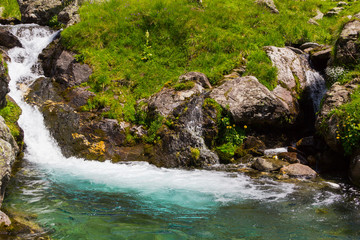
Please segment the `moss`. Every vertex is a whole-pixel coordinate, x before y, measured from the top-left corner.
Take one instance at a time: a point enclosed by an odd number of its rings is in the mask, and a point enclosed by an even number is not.
[[[188,90],[192,89],[195,85],[196,84],[192,81],[188,81],[186,82],[179,83],[175,85],[174,84],[174,89],[177,91]]]
[[[197,148],[190,148],[191,154],[191,158],[195,161],[197,161],[199,159],[200,155],[200,150]]]
[[[210,98],[206,98],[204,101],[203,105],[203,109],[206,110],[211,110],[209,111],[215,110],[216,114],[216,119],[212,119],[218,123],[219,122],[220,122],[223,111],[223,109],[220,104],[217,103],[214,99]]]
[[[9,98],[7,98],[7,106],[5,107],[6,108],[0,109],[0,114],[4,119],[6,124],[10,129],[11,133],[14,137],[17,140],[21,140],[21,130],[17,123],[22,111],[21,111],[20,107]]]
[[[234,163],[235,161],[234,159],[235,149],[234,145],[230,143],[226,143],[216,148],[216,151],[220,159],[220,162],[225,164]]]

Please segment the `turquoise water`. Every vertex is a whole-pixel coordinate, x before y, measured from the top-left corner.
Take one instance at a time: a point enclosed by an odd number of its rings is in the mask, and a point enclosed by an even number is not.
[[[345,189],[344,183],[341,189],[333,189],[326,183],[315,185],[308,182],[297,184],[281,184],[264,179],[260,180],[251,180],[241,174],[229,175],[213,172],[157,169],[146,164],[140,165],[125,165],[130,171],[133,167],[138,176],[142,170],[155,171],[173,184],[177,181],[183,181],[183,186],[175,184],[173,190],[169,185],[154,181],[152,187],[144,184],[143,190],[140,186],[141,180],[131,185],[125,180],[123,185],[118,181],[116,186],[105,184],[99,184],[87,178],[71,175],[36,164],[25,162],[23,167],[12,181],[4,203],[5,208],[11,209],[37,215],[36,221],[49,232],[54,239],[360,239],[360,215],[356,190]],[[230,184],[225,192],[212,189],[205,185],[201,186],[204,191],[192,188],[191,180],[207,179],[212,177]],[[240,187],[248,188],[261,196],[251,195],[246,189],[242,190],[230,185],[244,182],[248,182]],[[124,179],[136,179],[136,176],[132,177],[124,171]],[[234,193],[230,189],[236,189],[239,193]],[[252,187],[245,184],[253,184]],[[200,185],[205,183],[200,181]]]

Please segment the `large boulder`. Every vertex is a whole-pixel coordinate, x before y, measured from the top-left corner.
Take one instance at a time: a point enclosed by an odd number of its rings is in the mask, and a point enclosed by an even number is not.
[[[291,120],[295,118],[294,112],[283,100],[279,98],[258,81],[255,77],[250,76],[246,76],[227,81],[223,84],[213,89],[210,94],[210,97],[220,104],[224,109],[228,109],[236,122],[249,125],[258,126],[263,126],[270,125],[276,127],[280,127],[284,124],[288,124]]]
[[[63,9],[64,5],[62,0],[17,0],[20,8],[22,22],[27,23],[36,23],[40,25],[47,25],[53,16],[57,15],[62,9]]]
[[[337,131],[339,130],[339,126],[340,120],[336,114],[333,114],[333,110],[349,101],[352,93],[358,86],[357,81],[355,80],[347,84],[343,85],[339,83],[334,83],[324,97],[322,107],[317,117],[315,125],[316,129],[323,137],[327,145],[334,151],[339,153],[343,153],[343,148],[338,138],[337,140]]]
[[[296,164],[291,164],[280,169],[280,172],[287,175],[291,177],[298,178],[315,178],[317,174],[315,171],[308,166],[298,163],[294,163]]]
[[[359,35],[360,31],[360,21],[358,20],[354,20],[349,22],[344,26],[342,31],[336,43],[335,50],[336,48],[335,59],[336,61],[341,64],[355,64],[359,63],[360,53]]]
[[[325,81],[323,77],[310,66],[308,55],[299,49],[287,47],[281,48],[269,46],[264,49],[274,65],[277,69],[278,86],[272,91],[276,96],[284,101],[292,111],[293,113],[298,114],[300,113],[298,97],[300,97],[302,101],[309,102],[306,104],[312,105],[313,113],[317,112],[320,105],[321,99],[326,90]]]

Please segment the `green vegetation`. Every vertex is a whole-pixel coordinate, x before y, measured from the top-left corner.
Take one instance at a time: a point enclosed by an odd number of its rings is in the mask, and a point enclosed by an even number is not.
[[[199,71],[206,74],[212,84],[216,84],[233,69],[247,63],[247,75],[255,75],[269,90],[276,86],[276,71],[263,50],[264,46],[273,45],[277,46],[296,45],[309,41],[324,43],[332,43],[343,23],[341,17],[360,11],[360,5],[356,1],[338,17],[325,18],[319,21],[319,26],[308,24],[308,19],[316,15],[316,8],[324,12],[337,5],[336,2],[319,0],[297,1],[289,0],[275,1],[281,14],[272,14],[266,7],[255,5],[253,0],[234,1],[226,0],[203,1],[202,6],[195,1],[183,0],[158,0],[154,1],[140,0],[111,0],[99,3],[84,3],[80,10],[82,22],[63,31],[62,38],[63,45],[79,54],[81,61],[92,65],[94,73],[88,83],[93,91],[108,99],[105,104],[113,112],[112,117],[129,121],[135,120],[135,104],[138,99],[145,98],[158,91],[167,83],[175,85],[179,76],[187,71]],[[183,89],[183,85],[176,85],[178,89]]]
[[[8,99],[7,105],[5,108],[1,109],[0,110],[0,117],[1,115],[4,119],[6,124],[10,129],[11,133],[14,137],[16,139],[18,139],[20,135],[20,129],[18,125],[17,126],[17,121],[19,118],[21,114],[21,110],[18,106]]]
[[[14,18],[21,19],[21,15],[19,10],[19,6],[16,0],[1,0],[0,3],[0,7],[4,7],[4,10],[2,16],[4,18]]]

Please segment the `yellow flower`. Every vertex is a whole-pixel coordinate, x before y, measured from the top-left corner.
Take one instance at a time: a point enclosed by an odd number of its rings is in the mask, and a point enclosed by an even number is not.
[[[336,138],[339,139],[341,137],[337,136]]]
[[[229,126],[230,129],[233,127]]]
[[[247,129],[247,125],[244,125],[244,129]]]
[[[235,124],[233,124],[234,129],[235,128]]]

